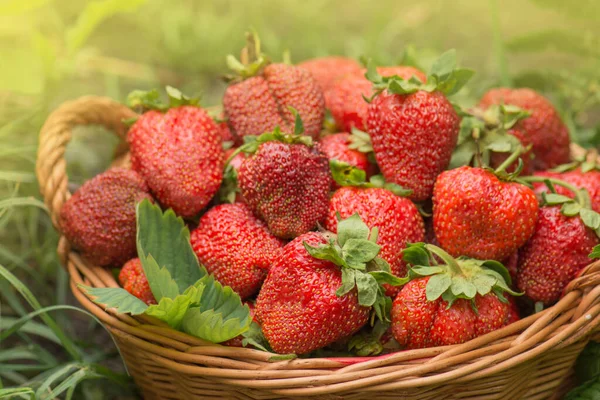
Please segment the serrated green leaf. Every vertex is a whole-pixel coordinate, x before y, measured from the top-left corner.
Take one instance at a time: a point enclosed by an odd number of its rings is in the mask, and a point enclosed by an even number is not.
[[[367,239],[348,238],[345,242],[342,248],[343,256],[346,260],[349,266],[354,267],[354,265],[362,264],[364,265],[375,258],[379,254],[380,246]]]
[[[339,222],[337,226],[337,240],[339,244],[343,248],[347,240],[352,239],[363,239],[367,240],[369,237],[369,229],[367,225],[362,221],[358,213],[354,213],[353,215]]]
[[[589,255],[588,257],[593,259],[598,258],[600,258],[600,244],[594,247],[592,251]]]
[[[111,308],[115,308],[118,313],[137,315],[144,313],[148,307],[145,303],[122,288],[94,288],[83,285],[77,285],[89,296],[94,298],[93,300],[95,303],[103,305],[106,309]]]
[[[600,228],[600,214],[590,209],[585,208],[581,208],[580,212],[579,214],[585,226],[595,230]]]
[[[430,277],[427,283],[426,288],[426,296],[428,301],[433,301],[437,299],[445,292],[449,289],[452,283],[451,277],[447,274],[437,274]]]
[[[158,304],[149,306],[145,313],[165,322],[175,329],[179,329],[182,321],[189,308],[200,305],[204,285],[198,281],[196,285],[189,287],[184,293],[173,298],[163,297]]]
[[[375,278],[371,274],[365,273],[357,273],[355,276],[356,285],[358,293],[358,301],[361,306],[370,307],[376,302],[379,286]]]
[[[336,296],[340,297],[350,292],[354,288],[356,283],[355,280],[356,270],[349,268],[342,268],[342,284],[336,291]]]
[[[251,322],[250,311],[248,306],[242,304],[240,297],[228,286],[223,287],[212,275],[207,275],[199,281],[204,285],[201,301],[199,307],[193,307],[189,308],[182,321],[181,328],[184,332],[214,343],[220,343],[233,338],[243,333],[248,330]]]
[[[492,289],[497,280],[496,278],[486,274],[478,274],[472,278],[472,283],[474,284],[478,294],[483,295],[481,296],[488,294]]]
[[[189,287],[193,285],[206,274],[206,270],[201,267],[189,241],[190,234],[182,219],[170,209],[163,213],[158,205],[153,204],[146,199],[137,205],[137,250],[152,291],[158,301],[164,296],[173,298],[178,294],[182,293]],[[172,290],[162,293],[154,294],[155,289],[167,275],[163,273],[159,278],[155,266],[149,261],[152,257],[156,262],[157,266],[168,271],[170,278],[176,283],[179,293],[173,294]]]
[[[450,77],[444,80],[438,84],[437,89],[446,95],[449,96],[453,95],[459,92],[474,75],[475,71],[468,69],[456,69],[451,73]]]
[[[450,287],[451,292],[456,296],[459,297],[462,295],[466,296],[468,298],[474,298],[477,293],[477,289],[475,285],[464,277],[460,276],[455,276],[452,280]]]
[[[330,261],[339,266],[347,266],[346,262],[342,256],[338,251],[336,247],[331,244],[323,244],[317,247],[314,247],[303,241],[303,245],[309,254],[313,257],[318,259]]]

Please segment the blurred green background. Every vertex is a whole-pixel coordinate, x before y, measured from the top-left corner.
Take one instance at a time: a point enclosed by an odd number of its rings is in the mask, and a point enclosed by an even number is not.
[[[475,102],[486,89],[495,86],[529,86],[541,91],[554,102],[570,129],[573,139],[585,147],[597,147],[600,143],[600,3],[596,0],[563,1],[559,0],[354,1],[328,0],[197,0],[168,1],[164,0],[0,0],[0,396],[22,395],[50,399],[55,397],[80,399],[135,398],[135,390],[124,375],[118,355],[107,333],[88,315],[65,307],[45,308],[57,304],[76,304],[69,293],[67,276],[58,263],[55,251],[57,238],[40,198],[34,172],[38,131],[48,114],[65,100],[88,94],[108,96],[123,101],[130,89],[175,86],[188,93],[202,93],[204,106],[218,104],[225,86],[219,78],[226,72],[225,55],[238,53],[244,42],[244,32],[252,26],[260,34],[265,51],[278,61],[288,49],[293,62],[330,54],[371,57],[379,64],[409,63],[426,68],[433,58],[448,48],[456,48],[462,66],[477,70],[476,78],[457,97],[465,105]],[[99,129],[90,128],[79,131],[67,151],[71,180],[79,182],[104,169],[117,140]],[[98,378],[114,380],[119,385],[107,385]],[[33,310],[49,311],[41,319]]]

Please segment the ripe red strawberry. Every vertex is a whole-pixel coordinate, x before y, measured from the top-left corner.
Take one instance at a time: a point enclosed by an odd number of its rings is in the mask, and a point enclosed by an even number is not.
[[[367,116],[368,104],[363,98],[373,96],[372,82],[365,78],[366,69],[362,69],[357,73],[347,75],[335,82],[325,94],[326,104],[338,126],[341,130],[349,132],[354,128],[364,131],[368,130],[366,122]],[[425,74],[421,71],[413,67],[405,66],[398,66],[394,67],[378,67],[377,70],[382,76],[390,76],[397,75],[407,80],[414,76],[424,82],[426,78]]]
[[[244,335],[238,335],[238,336],[220,344],[231,347],[244,347],[243,344]],[[252,318],[253,322],[257,322],[256,320],[255,309],[255,305],[252,301],[247,301],[243,303],[248,306],[250,310],[250,317]]]
[[[143,301],[148,305],[157,304],[156,300],[151,290],[143,269],[141,262],[139,258],[134,258],[124,264],[118,276],[119,282],[124,289],[136,297]]]
[[[331,180],[327,158],[321,151],[318,143],[314,145],[310,137],[295,135],[284,135],[277,131],[262,135],[249,145],[257,150],[243,162],[238,171],[238,184],[245,200],[256,216],[265,221],[273,235],[282,238],[293,238],[314,229],[325,217],[327,213]]]
[[[326,56],[307,60],[298,64],[297,66],[309,71],[324,93],[341,77],[351,74],[359,74],[362,68],[358,62],[349,58],[338,56]]]
[[[164,207],[171,208],[181,217],[192,217],[200,212],[211,200],[216,193],[221,183],[224,157],[220,132],[216,124],[206,111],[199,107],[190,105],[183,105],[168,109],[165,114],[157,110],[152,110],[142,114],[130,129],[127,138],[130,147],[132,168],[143,176],[152,192]],[[194,99],[188,99],[179,94],[190,104],[195,104]],[[178,104],[182,103],[180,97]]]
[[[202,216],[196,229],[191,233],[190,242],[201,264],[222,284],[230,287],[244,299],[256,293],[264,279],[273,259],[277,257],[284,243],[269,232],[265,224],[254,216],[249,208],[244,204],[222,204],[211,209]]]
[[[578,188],[582,188],[587,190],[591,200],[592,209],[600,213],[600,170],[595,169],[583,173],[581,168],[576,169],[567,171],[562,173],[549,171],[538,172],[534,174],[536,176],[554,178],[562,180],[573,185]],[[575,198],[573,192],[561,186],[556,186],[555,188],[557,193],[571,198]],[[548,192],[548,189],[546,185],[538,182],[539,183],[534,183],[534,191],[540,196],[542,192]]]
[[[367,154],[352,148],[351,135],[350,133],[337,133],[323,137],[320,141],[321,150],[322,150],[329,160],[338,160],[365,171],[367,179],[369,178],[375,173],[376,167],[370,162]],[[333,187],[336,188],[340,186],[334,183]]]
[[[379,227],[379,234],[377,242],[381,247],[379,256],[390,264],[391,273],[398,277],[406,277],[406,265],[402,260],[402,251],[407,243],[424,242],[424,222],[415,205],[408,198],[401,197],[384,188],[374,188],[342,187],[335,192],[330,201],[328,218],[325,222],[325,228],[333,232],[337,232],[337,212],[344,220],[357,212],[369,228]],[[387,292],[388,296],[397,293],[396,288],[390,287]]]
[[[568,162],[570,158],[570,139],[568,129],[551,103],[540,94],[531,89],[523,88],[519,89],[497,88],[487,92],[481,100],[479,106],[485,108],[495,104],[503,104],[514,105],[531,112],[531,116],[519,122],[516,127],[528,135],[533,144],[533,151],[535,155],[534,166],[536,170],[543,170]]]
[[[479,259],[503,260],[511,255],[529,239],[534,231],[538,209],[538,202],[532,190],[522,184],[512,181],[510,176],[505,176],[503,181],[493,171],[465,166],[459,168],[443,172],[436,181],[433,200],[433,221],[436,238],[445,250],[454,256],[462,255]]]
[[[148,187],[143,178],[136,172],[121,168],[113,168],[97,176],[83,184],[63,206],[60,213],[59,221],[62,232],[73,247],[81,252],[88,260],[97,265],[104,266],[120,266],[128,260],[136,256],[136,204],[146,198],[152,200]]]
[[[588,256],[592,250],[600,241],[594,230],[586,226],[579,216],[567,216],[562,213],[560,206],[545,206],[540,208],[534,234],[519,252],[517,284],[518,288],[534,301],[550,305],[559,299],[563,290],[579,271],[592,262]]]
[[[253,53],[253,60],[248,60],[251,64],[244,65],[229,58],[230,66],[247,79],[240,81],[235,81],[226,89],[223,99],[223,105],[230,129],[234,135],[241,138],[251,135],[258,135],[272,131],[278,126],[284,132],[291,133],[294,128],[294,114],[288,108],[293,107],[301,116],[304,122],[306,135],[317,139],[321,131],[325,113],[325,103],[322,90],[309,72],[302,68],[291,65],[278,63],[265,66],[266,61],[260,51],[259,42],[255,36],[249,36],[248,54]]]
[[[472,259],[454,259],[438,247],[421,244],[412,245],[405,252],[405,259],[415,266],[411,271],[415,276],[401,290],[394,300],[391,313],[393,335],[400,345],[407,349],[422,348],[456,344],[462,343],[500,328],[518,319],[515,304],[497,296],[504,291],[511,293],[506,281],[499,276],[507,276],[507,272],[500,263],[479,261]],[[444,261],[441,265],[442,272],[430,273],[429,260],[432,252]],[[477,291],[486,291],[485,295],[480,295]],[[416,251],[418,255],[406,256]],[[469,275],[463,274],[468,269]]]
[[[303,354],[333,343],[355,333],[368,322],[371,306],[379,319],[386,319],[387,300],[380,285],[383,281],[397,285],[402,281],[388,274],[389,266],[377,256],[380,248],[375,242],[376,230],[370,230],[356,214],[338,223],[338,237],[331,237],[319,232],[309,232],[298,237],[286,245],[279,257],[275,259],[257,299],[256,314],[266,338],[275,352]]]

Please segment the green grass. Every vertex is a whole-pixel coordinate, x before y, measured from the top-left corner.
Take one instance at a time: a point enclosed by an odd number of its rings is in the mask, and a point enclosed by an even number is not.
[[[68,0],[5,0],[0,3],[0,266],[0,391],[0,398],[60,398],[99,399],[136,396],[124,377],[119,356],[107,332],[88,315],[71,307],[78,306],[69,291],[68,277],[56,258],[57,237],[40,196],[34,173],[38,132],[49,112],[65,100],[88,94],[108,96],[123,101],[130,90],[173,85],[189,93],[202,92],[204,105],[218,104],[224,88],[220,76],[226,73],[225,55],[238,53],[243,43],[243,33],[251,26],[260,33],[265,50],[277,61],[289,49],[293,61],[329,54],[372,57],[378,64],[411,63],[426,68],[435,56],[448,48],[456,48],[462,65],[477,70],[477,76],[459,96],[461,103],[472,104],[488,88],[497,85],[531,86],[543,92],[557,105],[576,141],[589,148],[600,144],[600,71],[596,62],[600,57],[600,30],[595,17],[600,14],[600,2],[583,0],[575,6],[561,0],[449,1],[437,0],[413,1],[271,0],[255,1],[213,0],[199,1],[91,0],[75,2]],[[79,183],[105,169],[117,139],[97,127],[78,129],[67,153],[68,169],[72,182]],[[110,379],[122,385],[105,385],[102,379]]]

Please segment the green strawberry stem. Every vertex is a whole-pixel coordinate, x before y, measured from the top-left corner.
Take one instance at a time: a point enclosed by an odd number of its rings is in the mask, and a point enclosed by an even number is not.
[[[428,244],[424,247],[428,250],[436,255],[449,266],[453,273],[458,276],[463,275],[463,271],[456,260],[449,254],[445,251],[439,247],[434,245]]]
[[[332,177],[340,187],[348,186],[364,188],[382,188],[390,191],[398,196],[405,197],[412,194],[412,190],[403,188],[403,187],[397,184],[389,182],[385,182],[383,176],[379,175],[372,176],[369,182],[366,181],[366,172],[345,162],[333,159],[329,163]]]
[[[583,193],[584,190],[580,189],[573,185],[565,181],[555,178],[535,176],[526,176],[519,179],[529,183],[533,183],[535,182],[548,184],[546,183],[549,182],[553,185],[561,186],[574,193],[575,197],[575,201],[579,204],[584,207],[591,207],[590,201],[584,197],[586,197]],[[550,185],[549,188],[552,192],[552,188]]]
[[[505,172],[506,168],[507,168],[520,157],[524,150],[523,146],[518,146],[518,147],[500,166],[496,168],[495,173],[497,174]]]

